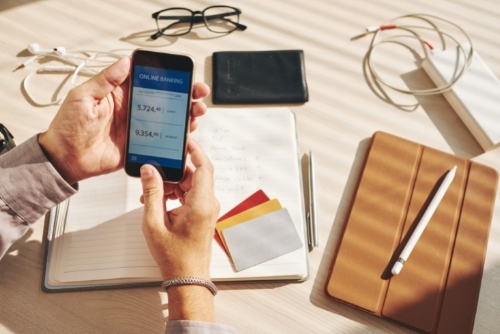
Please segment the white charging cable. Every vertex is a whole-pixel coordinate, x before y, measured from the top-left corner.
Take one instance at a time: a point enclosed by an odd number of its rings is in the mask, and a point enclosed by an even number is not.
[[[57,47],[47,50],[40,49],[39,44],[31,43],[27,48],[30,53],[34,55],[17,67],[16,70],[29,66],[36,60],[46,57],[51,57],[69,65],[62,65],[56,66],[50,65],[39,68],[29,73],[22,82],[22,86],[28,98],[37,106],[45,106],[58,105],[64,100],[65,96],[60,97],[54,96],[49,102],[41,102],[36,100],[31,93],[29,87],[30,80],[34,75],[43,74],[55,74],[66,73],[71,74],[71,86],[78,86],[77,77],[80,75],[88,75],[92,76],[98,73],[102,68],[112,64],[118,59],[122,57],[130,54],[132,50],[121,50],[123,53],[116,51],[110,52],[104,51],[84,50],[80,50],[68,52],[64,47]]]
[[[443,93],[451,89],[454,84],[460,79],[467,70],[472,62],[474,50],[472,41],[466,32],[458,25],[448,20],[433,15],[425,14],[410,14],[397,17],[393,19],[388,23],[378,26],[367,27],[365,35],[373,32],[373,37],[366,56],[367,61],[367,65],[371,73],[376,80],[385,86],[401,93],[416,95],[431,95]],[[416,38],[421,43],[425,53],[428,55],[427,48],[433,49],[431,44],[420,36],[419,30],[436,32],[441,39],[445,36],[452,40],[457,46],[465,60],[459,67],[457,63],[457,73],[453,80],[446,84],[436,88],[416,90],[408,89],[404,89],[391,84],[384,80],[377,70],[373,61],[373,57],[374,51],[381,45],[385,43],[393,42],[404,37]],[[459,41],[450,34],[438,28],[438,25],[433,21],[440,21],[448,24],[456,28],[467,40],[470,48],[465,49]],[[381,35],[384,30],[400,29],[411,34],[410,35],[396,36],[382,39]],[[430,26],[422,26],[398,24],[395,22],[410,18],[417,19],[426,22]]]

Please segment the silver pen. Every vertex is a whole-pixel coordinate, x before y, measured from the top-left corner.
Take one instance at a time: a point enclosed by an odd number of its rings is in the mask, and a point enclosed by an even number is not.
[[[315,247],[319,247],[319,242],[316,215],[315,190],[314,164],[313,155],[311,150],[309,156],[309,174],[308,172],[309,179],[309,211],[308,216],[309,234],[310,238],[309,242],[310,246]]]

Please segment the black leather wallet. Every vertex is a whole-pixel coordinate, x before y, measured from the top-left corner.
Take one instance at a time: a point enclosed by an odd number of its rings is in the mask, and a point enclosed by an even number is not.
[[[212,103],[217,104],[263,104],[286,103],[302,103],[308,101],[308,92],[305,73],[304,54],[302,50],[274,50],[272,51],[232,51],[214,52],[212,57],[213,71]]]

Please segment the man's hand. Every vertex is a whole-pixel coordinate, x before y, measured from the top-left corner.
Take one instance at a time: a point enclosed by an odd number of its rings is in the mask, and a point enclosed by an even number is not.
[[[68,183],[72,184],[87,178],[116,171],[124,166],[124,153],[126,138],[126,128],[128,105],[129,77],[131,62],[130,57],[124,57],[88,81],[73,89],[69,93],[47,131],[39,135],[39,143],[49,160]],[[203,83],[195,83],[193,90],[193,102],[191,110],[192,121],[191,130],[197,128],[196,117],[201,116],[206,112],[206,106],[203,102],[195,100],[206,97],[209,93],[209,87]]]
[[[152,165],[145,165],[141,167],[141,178],[143,189],[141,200],[144,204],[144,213],[142,227],[149,248],[162,273],[164,279],[193,276],[209,279],[209,270],[212,240],[216,222],[219,212],[219,204],[213,194],[213,167],[209,159],[198,144],[192,139],[188,143],[188,150],[195,170],[187,169],[185,179],[172,190],[171,185],[164,184],[157,170]],[[183,205],[167,212],[166,198],[179,198]]]
[[[187,169],[185,179],[174,187],[164,184],[158,171],[152,165],[145,165],[141,167],[141,178],[143,189],[141,200],[144,204],[144,211],[142,227],[150,252],[158,265],[164,279],[187,277],[196,277],[210,279],[209,272],[212,240],[216,222],[219,212],[219,204],[213,194],[213,167],[210,161],[198,144],[191,139],[188,143],[188,150],[195,170]],[[214,321],[215,315],[212,293],[205,287],[193,285],[168,287],[168,298],[169,320],[189,320]],[[167,198],[179,198],[183,205],[167,212]]]

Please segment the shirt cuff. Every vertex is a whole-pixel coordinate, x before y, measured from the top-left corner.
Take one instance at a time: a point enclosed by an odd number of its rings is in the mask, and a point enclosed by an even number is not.
[[[24,220],[31,224],[35,222],[53,207],[65,200],[77,192],[77,184],[74,188],[65,181],[49,161],[43,152],[38,142],[38,135],[35,135],[12,150],[3,155],[0,159],[0,193],[4,202]]]
[[[167,321],[166,332],[168,334],[208,334],[212,333],[223,334],[235,334],[236,330],[232,327],[226,325],[214,323],[200,321],[188,320],[177,320],[173,321]]]

